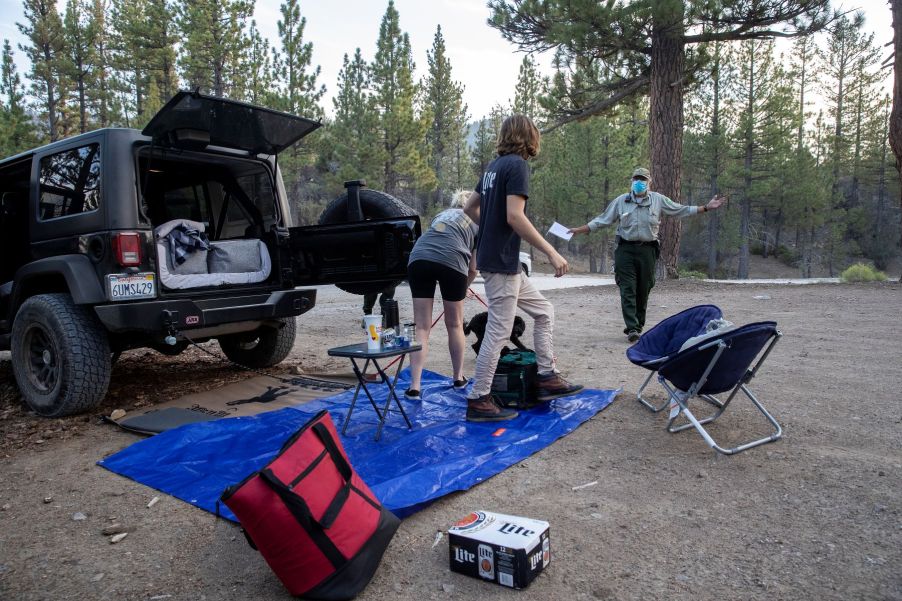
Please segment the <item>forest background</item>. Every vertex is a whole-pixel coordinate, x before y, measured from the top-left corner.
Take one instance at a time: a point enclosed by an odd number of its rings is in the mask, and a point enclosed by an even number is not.
[[[603,10],[605,3],[576,1],[566,3],[569,30],[539,26],[558,2],[491,1],[475,27],[493,27],[524,53],[510,101],[495,105],[487,115],[471,115],[448,53],[441,26],[436,27],[421,78],[416,77],[414,50],[393,1],[387,3],[374,48],[348,48],[336,82],[322,82],[298,0],[280,4],[277,40],[264,37],[254,19],[255,0],[67,0],[24,0],[16,24],[25,41],[16,46],[4,39],[0,88],[0,156],[9,156],[38,145],[102,127],[143,127],[178,89],[194,89],[322,120],[327,125],[282,155],[280,162],[296,221],[314,224],[325,205],[342,191],[344,181],[358,178],[403,200],[426,219],[448,206],[456,191],[471,189],[494,154],[494,140],[503,117],[514,112],[530,115],[544,130],[541,155],[534,162],[529,214],[541,232],[555,221],[574,226],[584,224],[627,188],[629,175],[635,165],[662,165],[662,149],[649,118],[656,93],[648,75],[661,6],[679,9],[678,21],[688,41],[676,83],[680,88],[679,147],[673,154],[678,174],[667,193],[684,204],[704,204],[716,191],[730,198],[724,209],[704,218],[687,220],[676,247],[678,274],[701,272],[710,277],[748,277],[749,254],[772,256],[798,269],[799,276],[838,275],[847,265],[864,260],[883,270],[899,257],[902,216],[898,175],[889,143],[891,99],[885,88],[890,51],[865,28],[862,14],[832,10],[825,1],[749,3],[792,8],[782,29],[773,28],[774,15],[742,13],[743,1],[714,3],[668,0],[620,4],[620,12]],[[568,242],[552,238],[559,249],[589,272],[610,272],[615,233],[612,229]],[[540,54],[552,56],[549,76],[536,62]],[[18,72],[16,52],[28,59],[28,72]],[[646,46],[627,43],[645,36],[652,41]],[[730,5],[734,21],[724,17],[723,5]],[[738,28],[756,35],[724,35]],[[334,86],[327,111],[326,85]],[[721,4],[717,16],[704,13]]]

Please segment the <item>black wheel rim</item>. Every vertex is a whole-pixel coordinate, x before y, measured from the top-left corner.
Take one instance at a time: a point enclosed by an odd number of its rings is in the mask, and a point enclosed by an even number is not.
[[[27,331],[25,337],[25,347],[28,353],[27,370],[28,379],[35,388],[43,393],[51,392],[56,386],[59,378],[59,352],[54,340],[44,328],[34,323]]]
[[[244,351],[250,351],[255,349],[259,345],[260,339],[259,337],[255,337],[252,339],[238,342],[237,347]]]

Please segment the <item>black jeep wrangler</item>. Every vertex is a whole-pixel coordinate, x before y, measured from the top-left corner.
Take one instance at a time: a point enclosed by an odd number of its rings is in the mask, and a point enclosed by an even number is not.
[[[0,161],[0,234],[4,243],[0,261],[0,350],[11,350],[13,373],[25,402],[39,415],[60,416],[88,410],[106,395],[113,358],[124,350],[148,346],[168,355],[180,353],[189,343],[217,339],[227,358],[255,369],[275,365],[288,356],[295,338],[295,318],[314,307],[317,291],[297,287],[333,283],[355,294],[376,291],[405,277],[407,258],[420,231],[419,219],[409,207],[389,196],[349,181],[347,193],[332,201],[316,226],[292,227],[288,201],[278,167],[278,154],[321,125],[314,121],[248,104],[181,91],[141,130],[108,128],[76,136]]]

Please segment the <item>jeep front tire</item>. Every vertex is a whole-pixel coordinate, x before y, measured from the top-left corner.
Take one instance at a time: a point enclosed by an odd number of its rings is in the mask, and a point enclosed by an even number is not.
[[[83,412],[97,406],[105,396],[109,385],[111,368],[111,352],[106,331],[89,308],[75,305],[69,294],[41,294],[27,299],[17,311],[11,334],[11,348],[13,373],[25,403],[40,416],[59,417]]]
[[[280,326],[263,326],[251,332],[223,336],[218,338],[219,345],[229,360],[244,366],[252,368],[264,368],[271,367],[281,362],[288,356],[294,345],[296,333],[296,322],[294,318],[280,319]]]

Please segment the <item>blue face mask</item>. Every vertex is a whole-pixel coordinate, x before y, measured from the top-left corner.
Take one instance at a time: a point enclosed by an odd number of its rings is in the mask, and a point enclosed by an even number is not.
[[[644,194],[648,188],[648,182],[644,180],[640,179],[632,180],[632,193],[639,195]]]

